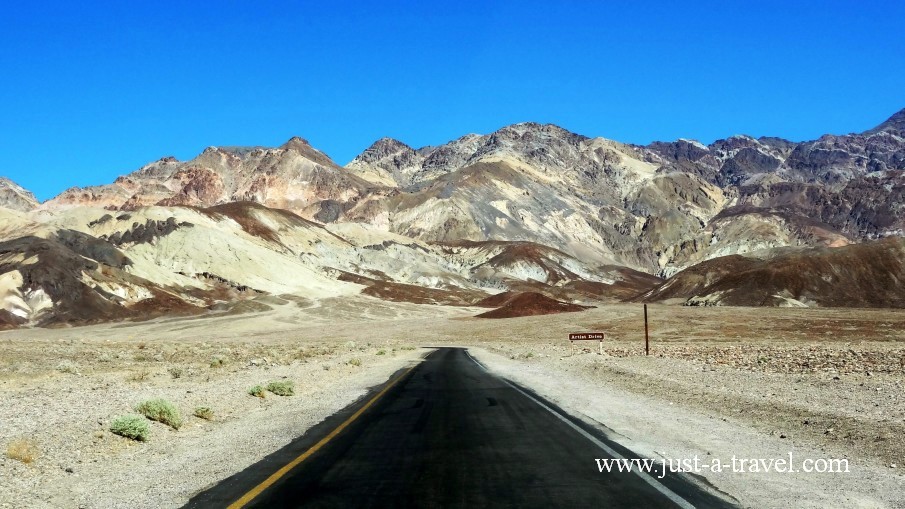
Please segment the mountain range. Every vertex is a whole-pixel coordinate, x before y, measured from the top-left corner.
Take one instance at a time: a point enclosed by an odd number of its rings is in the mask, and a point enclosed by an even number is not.
[[[297,136],[280,147],[210,147],[188,162],[166,156],[106,185],[67,190],[44,203],[10,180],[0,177],[0,327],[67,324],[254,309],[266,294],[297,296],[307,302],[358,294],[382,299],[446,305],[471,305],[499,292],[534,292],[572,303],[612,300],[664,301],[696,305],[905,306],[902,289],[905,224],[905,113],[904,109],[869,131],[799,142],[769,137],[734,136],[707,144],[685,139],[642,146],[583,136],[551,124],[517,123],[486,135],[469,134],[440,146],[413,148],[395,139],[381,138],[343,167]]]

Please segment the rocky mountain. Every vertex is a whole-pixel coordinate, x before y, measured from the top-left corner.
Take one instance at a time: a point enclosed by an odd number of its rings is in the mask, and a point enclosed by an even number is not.
[[[311,302],[360,294],[386,299],[427,304],[469,304],[514,284],[570,298],[613,298],[627,286],[637,285],[638,278],[618,267],[596,267],[548,247],[530,244],[472,243],[461,245],[435,245],[387,232],[366,224],[347,223],[322,225],[285,210],[269,208],[254,202],[233,202],[212,207],[154,206],[128,211],[110,211],[92,206],[55,211],[37,210],[28,217],[0,210],[0,301],[5,325],[83,324],[116,319],[144,319],[159,315],[229,312],[244,303],[269,295],[293,295]]]
[[[637,299],[645,302],[668,301],[697,306],[730,305],[734,306],[835,307],[905,307],[905,239],[889,238],[837,248],[786,248],[767,253],[761,258],[734,255],[706,261],[685,270]]]
[[[72,207],[94,206],[115,210],[131,210],[150,205],[170,206],[179,205],[204,207],[237,201],[252,201],[269,206],[290,210],[310,218],[321,215],[333,208],[375,192],[374,186],[338,166],[328,157],[300,138],[294,137],[279,148],[247,147],[209,147],[191,161],[181,162],[172,157],[165,157],[117,179],[112,184],[85,188],[72,188],[40,206],[46,210],[57,210]]]
[[[33,194],[10,180],[0,176],[0,207],[25,212],[33,209],[37,207],[39,203]]]
[[[835,284],[856,284],[830,271],[901,281],[896,264],[871,260],[896,260],[899,252],[877,238],[902,237],[905,230],[905,109],[870,131],[797,143],[777,138],[735,136],[706,145],[685,139],[639,146],[579,135],[553,125],[519,123],[486,135],[471,134],[436,147],[414,148],[384,137],[343,168],[298,137],[279,147],[210,147],[188,162],[165,157],[100,187],[74,188],[39,206],[28,191],[0,179],[0,327],[144,318],[158,314],[226,312],[255,308],[268,295],[303,296],[306,302],[356,295],[426,304],[465,305],[484,301],[490,295],[538,294],[568,304],[639,298],[688,303],[846,305],[830,295]],[[851,304],[902,306],[898,282],[873,299],[852,291]],[[807,281],[788,283],[797,269]],[[863,269],[850,260],[867,256]],[[759,285],[760,277],[776,283]]]
[[[618,265],[668,276],[695,263],[715,257],[792,245],[840,245],[902,233],[902,186],[905,163],[905,136],[901,111],[876,128],[860,134],[824,136],[814,141],[795,143],[777,138],[735,136],[706,145],[687,139],[636,146],[578,135],[556,126],[525,123],[508,126],[488,135],[470,134],[440,146],[415,149],[390,138],[379,140],[343,168],[298,137],[277,148],[209,148],[189,162],[164,158],[104,186],[69,190],[41,206],[48,210],[87,205],[127,211],[146,205],[186,205],[204,207],[245,200],[288,210],[320,223],[365,223],[390,232],[427,242],[470,241],[536,242],[596,263]]]

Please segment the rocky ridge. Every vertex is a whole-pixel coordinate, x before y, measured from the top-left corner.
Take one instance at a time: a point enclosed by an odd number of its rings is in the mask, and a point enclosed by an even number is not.
[[[835,277],[848,271],[862,278],[899,279],[901,252],[875,240],[902,236],[905,225],[905,109],[870,131],[797,143],[781,139],[735,136],[706,145],[685,139],[639,146],[579,135],[553,125],[519,123],[486,135],[467,135],[440,146],[416,149],[384,137],[343,168],[299,137],[279,147],[210,147],[188,162],[165,157],[101,187],[73,188],[40,205],[29,192],[3,178],[0,184],[0,327],[76,323],[230,309],[235,303],[268,294],[293,294],[315,299],[358,293],[389,300],[452,305],[471,304],[497,292],[535,292],[566,303],[643,297],[694,304],[864,306],[905,306],[897,283],[870,297],[875,288],[852,283],[853,293],[840,300],[832,297]],[[857,267],[848,253],[867,258]],[[776,285],[755,284],[765,277]]]

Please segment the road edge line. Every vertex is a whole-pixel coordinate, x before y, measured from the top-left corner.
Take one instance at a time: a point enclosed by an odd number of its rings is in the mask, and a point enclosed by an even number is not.
[[[401,375],[391,381],[379,392],[347,419],[327,435],[300,455],[276,471],[237,500],[227,506],[227,509],[241,509],[251,502],[263,492],[328,443],[356,420],[380,399],[401,380],[403,379],[421,363],[419,363],[409,368]]]
[[[523,390],[519,387],[503,377],[498,377],[508,385],[552,414],[615,459],[626,459],[622,455],[555,410]],[[643,480],[659,492],[683,509],[695,509],[695,506],[646,473],[633,470],[632,472],[639,476]],[[466,348],[466,355],[481,368],[489,373],[491,371],[471,355]]]

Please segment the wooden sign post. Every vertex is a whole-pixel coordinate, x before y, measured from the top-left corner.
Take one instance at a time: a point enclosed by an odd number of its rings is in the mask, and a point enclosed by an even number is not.
[[[602,356],[602,345],[605,338],[605,333],[601,332],[592,332],[588,333],[569,333],[570,349],[570,355],[574,355],[574,341],[598,341],[598,354]]]

